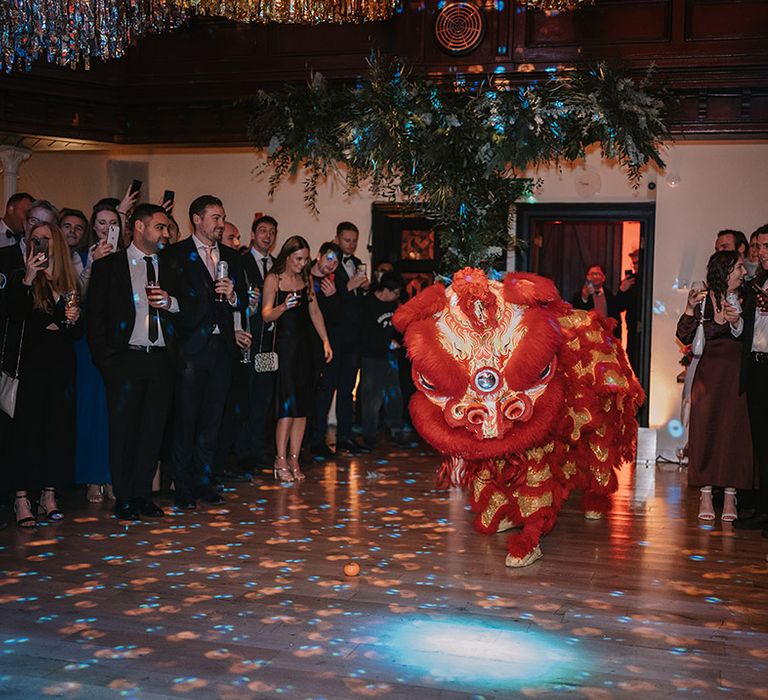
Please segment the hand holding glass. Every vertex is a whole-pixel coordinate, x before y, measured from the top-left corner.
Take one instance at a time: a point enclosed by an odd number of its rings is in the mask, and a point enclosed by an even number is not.
[[[65,312],[70,309],[77,309],[78,307],[79,297],[77,291],[72,290],[62,293],[62,298],[64,301]],[[64,325],[68,327],[74,325],[74,321],[70,321],[65,315]]]

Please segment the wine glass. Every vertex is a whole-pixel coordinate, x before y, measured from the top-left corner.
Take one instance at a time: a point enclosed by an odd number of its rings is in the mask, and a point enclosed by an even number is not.
[[[74,290],[71,290],[65,292],[61,295],[64,302],[65,309],[78,308],[79,298],[78,292]],[[68,327],[74,325],[65,316],[64,325]]]

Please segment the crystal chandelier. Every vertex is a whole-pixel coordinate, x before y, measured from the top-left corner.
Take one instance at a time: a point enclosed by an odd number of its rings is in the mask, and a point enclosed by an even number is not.
[[[181,26],[195,13],[225,17],[237,21],[317,24],[323,22],[356,22],[390,19],[397,0],[0,0],[0,69],[9,72],[15,67],[30,68],[33,62],[40,58],[62,66],[76,67],[83,64],[88,69],[92,58],[105,60],[122,57],[127,47],[146,34],[168,32]]]
[[[587,5],[593,4],[594,0],[526,0],[525,3],[529,8],[541,10],[548,14],[553,14],[572,11],[576,10]]]

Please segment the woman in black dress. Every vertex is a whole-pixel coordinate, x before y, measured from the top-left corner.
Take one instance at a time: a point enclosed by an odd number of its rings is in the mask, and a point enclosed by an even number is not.
[[[743,328],[738,291],[743,281],[746,271],[738,253],[734,251],[720,251],[711,256],[707,269],[707,290],[689,292],[686,310],[678,321],[677,336],[684,345],[693,343],[698,325],[702,324],[705,336],[704,349],[695,371],[691,394],[688,484],[700,488],[699,519],[708,521],[715,520],[711,487],[725,487],[725,495],[721,520],[729,522],[737,518],[736,489],[752,489],[755,485],[755,472],[750,434],[746,394],[739,394],[739,374],[742,350],[740,338]]]
[[[21,346],[19,353],[19,384],[9,441],[8,464],[15,491],[14,508],[18,527],[33,528],[37,523],[29,497],[29,491],[41,489],[36,509],[40,517],[55,521],[63,519],[55,498],[56,484],[70,481],[75,449],[75,384],[76,364],[74,343],[82,333],[79,308],[76,303],[77,279],[68,247],[58,226],[53,223],[41,223],[32,228],[24,277],[13,281],[7,290],[8,319],[23,325]]]
[[[298,458],[306,426],[306,420],[313,406],[314,371],[312,363],[312,333],[316,332],[322,341],[325,363],[332,361],[332,352],[323,318],[310,279],[311,258],[308,242],[300,236],[291,236],[284,244],[264,283],[262,316],[265,323],[275,322],[275,347],[279,360],[275,386],[275,412],[277,418],[275,476],[284,482],[299,481],[305,479]]]

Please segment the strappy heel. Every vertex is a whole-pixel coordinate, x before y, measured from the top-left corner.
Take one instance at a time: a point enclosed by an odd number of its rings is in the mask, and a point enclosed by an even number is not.
[[[64,518],[64,514],[56,507],[49,511],[42,505],[42,493],[55,493],[55,489],[51,487],[47,487],[42,489],[41,497],[37,503],[38,512],[42,513],[42,517],[52,521],[59,521]]]
[[[28,516],[18,517],[18,507],[17,502],[21,501],[25,502],[28,509],[32,514],[32,507],[27,495],[23,496],[15,496],[14,501],[14,511],[17,517],[16,520],[16,525],[23,529],[30,529],[37,526],[37,521],[34,514]]]
[[[298,454],[293,454],[289,455],[290,461],[289,468],[291,472],[292,476],[295,481],[302,481],[306,479],[306,476],[301,469],[298,459]]]
[[[732,522],[738,518],[736,491],[736,488],[726,488],[725,493],[723,509],[721,520],[724,522]]]
[[[88,502],[93,503],[102,503],[104,499],[103,490],[102,485],[98,484],[88,484],[87,487],[86,497]]]
[[[277,456],[275,460],[273,469],[274,473],[274,477],[284,483],[288,483],[294,480],[293,472],[288,466],[286,462],[286,457]],[[282,462],[284,466],[279,466],[280,462]]]
[[[698,519],[705,521],[713,521],[715,518],[714,508],[712,502],[712,493],[711,486],[707,486],[700,489],[700,502],[699,506]]]

